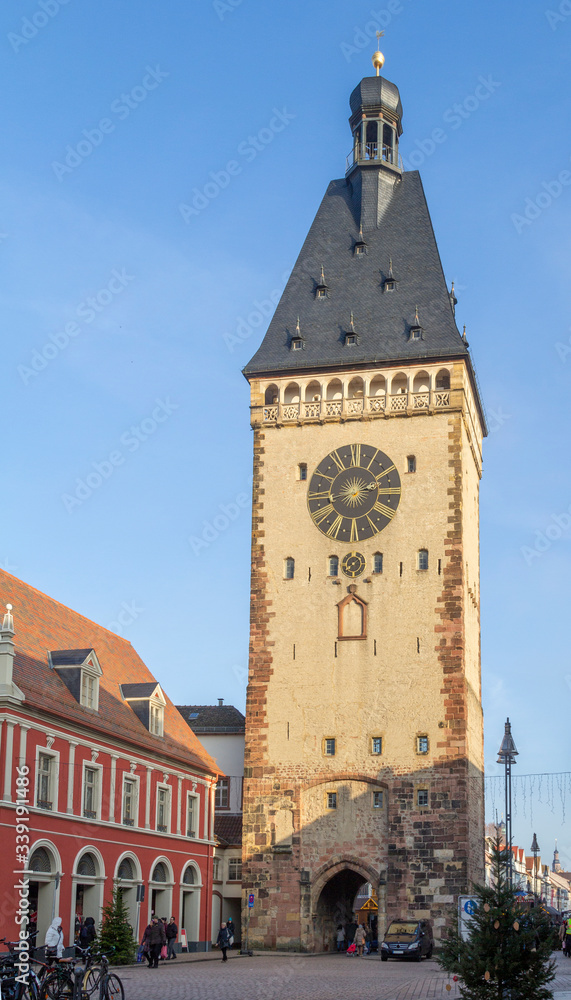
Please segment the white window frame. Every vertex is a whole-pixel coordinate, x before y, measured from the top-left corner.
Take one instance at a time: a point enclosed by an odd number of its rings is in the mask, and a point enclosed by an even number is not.
[[[218,856],[213,856],[213,881],[223,881],[223,859]]]
[[[323,755],[327,757],[331,757],[336,756],[337,748],[337,739],[334,737],[325,737],[323,740]],[[332,752],[329,751],[328,746],[331,742],[333,745]]]
[[[225,811],[230,809],[230,777],[221,777],[218,781],[215,787],[215,809]],[[227,795],[227,805],[222,805],[216,801],[218,788],[221,782],[225,782],[225,784]]]
[[[186,801],[185,828],[185,835],[193,839],[199,839],[200,807],[200,799],[197,793],[187,792]],[[189,833],[189,806],[191,799],[193,802],[193,818],[195,827],[194,832]]]
[[[172,798],[172,790],[170,785],[161,782],[156,784],[156,805],[155,828],[157,831],[169,834],[171,832]],[[167,792],[166,811],[166,817],[165,830],[159,830],[159,794],[162,790]]]
[[[161,737],[164,736],[164,704],[156,698],[151,698],[149,701],[149,732],[153,735]],[[158,723],[155,729],[153,721],[153,710],[156,714],[156,719]]]
[[[382,790],[373,790],[372,797],[372,805],[373,809],[382,809],[384,805],[384,795]],[[380,801],[377,801],[377,797],[380,797]]]
[[[83,818],[101,820],[101,815],[103,766],[90,761],[86,760],[83,763],[81,794],[81,815]],[[94,817],[85,817],[85,810],[86,775],[87,769],[95,771],[97,775],[96,794],[96,805]]]
[[[35,789],[34,806],[45,812],[58,812],[59,800],[58,802],[59,788],[59,772],[60,756],[58,751],[55,751],[42,746],[37,746],[36,751],[36,772]],[[53,765],[50,771],[50,780],[51,810],[38,805],[39,800],[40,770],[40,756],[48,757],[52,759]]]
[[[234,882],[241,882],[243,873],[242,872],[242,858],[237,856],[238,857],[228,857],[228,877],[227,881]],[[239,878],[232,878],[231,873],[232,867],[236,867],[234,866],[239,866]]]
[[[371,737],[370,751],[373,756],[382,756],[384,749],[384,739],[383,735],[377,734]],[[380,740],[380,750],[376,750],[374,745],[376,740]]]
[[[430,792],[428,788],[416,788],[416,800],[415,804],[416,808],[423,809],[429,808],[430,804]],[[426,794],[427,798],[427,802],[422,804],[418,801],[421,793]]]
[[[93,711],[98,711],[99,695],[99,676],[82,666],[81,673],[80,704],[88,708]],[[92,704],[89,703],[90,699],[85,696],[84,689],[84,683],[93,684],[92,695],[93,693]]]
[[[338,805],[338,793],[336,789],[332,790],[325,791],[325,808],[330,811],[336,810]],[[331,804],[332,800],[331,801],[330,796],[335,796],[334,803],[336,804]]]
[[[139,776],[125,771],[122,778],[121,799],[121,808],[120,825],[130,828],[137,829],[139,826],[139,815],[140,787]],[[127,781],[132,781],[135,787],[134,794],[135,799],[133,811],[133,825],[124,823],[125,815],[125,785]]]
[[[430,740],[428,734],[425,733],[416,735],[416,751],[417,755],[423,756],[427,756],[430,751]],[[421,740],[426,742],[426,749],[421,749]]]

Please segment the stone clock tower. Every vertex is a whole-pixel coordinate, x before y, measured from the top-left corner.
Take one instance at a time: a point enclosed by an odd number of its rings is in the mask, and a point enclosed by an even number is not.
[[[457,896],[483,877],[483,728],[480,679],[478,495],[485,421],[467,343],[456,327],[454,291],[448,292],[419,174],[403,171],[399,155],[402,109],[398,88],[379,76],[363,79],[350,98],[353,143],[344,179],[331,181],[261,346],[244,371],[250,384],[254,453],[250,664],[247,708],[244,807],[244,889],[255,896],[249,927],[250,947],[331,950],[337,924],[351,921],[355,896],[363,883],[371,883],[378,900],[378,933],[392,917],[430,918],[437,939],[455,918]]]

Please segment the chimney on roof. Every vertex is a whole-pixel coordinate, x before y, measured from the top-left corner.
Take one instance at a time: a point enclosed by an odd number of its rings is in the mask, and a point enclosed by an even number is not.
[[[218,698],[218,705],[219,707],[223,706],[224,700],[223,698]]]
[[[13,641],[14,629],[11,604],[7,604],[0,632],[0,703],[6,702],[20,704],[25,700],[25,696],[13,681],[13,665],[15,654],[15,645]]]

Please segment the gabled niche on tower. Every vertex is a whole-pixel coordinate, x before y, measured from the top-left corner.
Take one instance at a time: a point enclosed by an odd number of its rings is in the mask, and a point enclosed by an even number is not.
[[[338,604],[338,637],[339,641],[354,640],[363,640],[367,638],[367,602],[357,596],[357,586],[353,584],[348,587],[348,594]]]

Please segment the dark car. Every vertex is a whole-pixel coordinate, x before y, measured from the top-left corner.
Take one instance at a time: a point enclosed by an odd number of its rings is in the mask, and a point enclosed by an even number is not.
[[[386,961],[390,958],[410,958],[420,962],[423,957],[431,958],[433,950],[433,935],[430,923],[425,920],[417,921],[413,920],[399,919],[391,922],[387,929],[380,949],[382,961]]]

